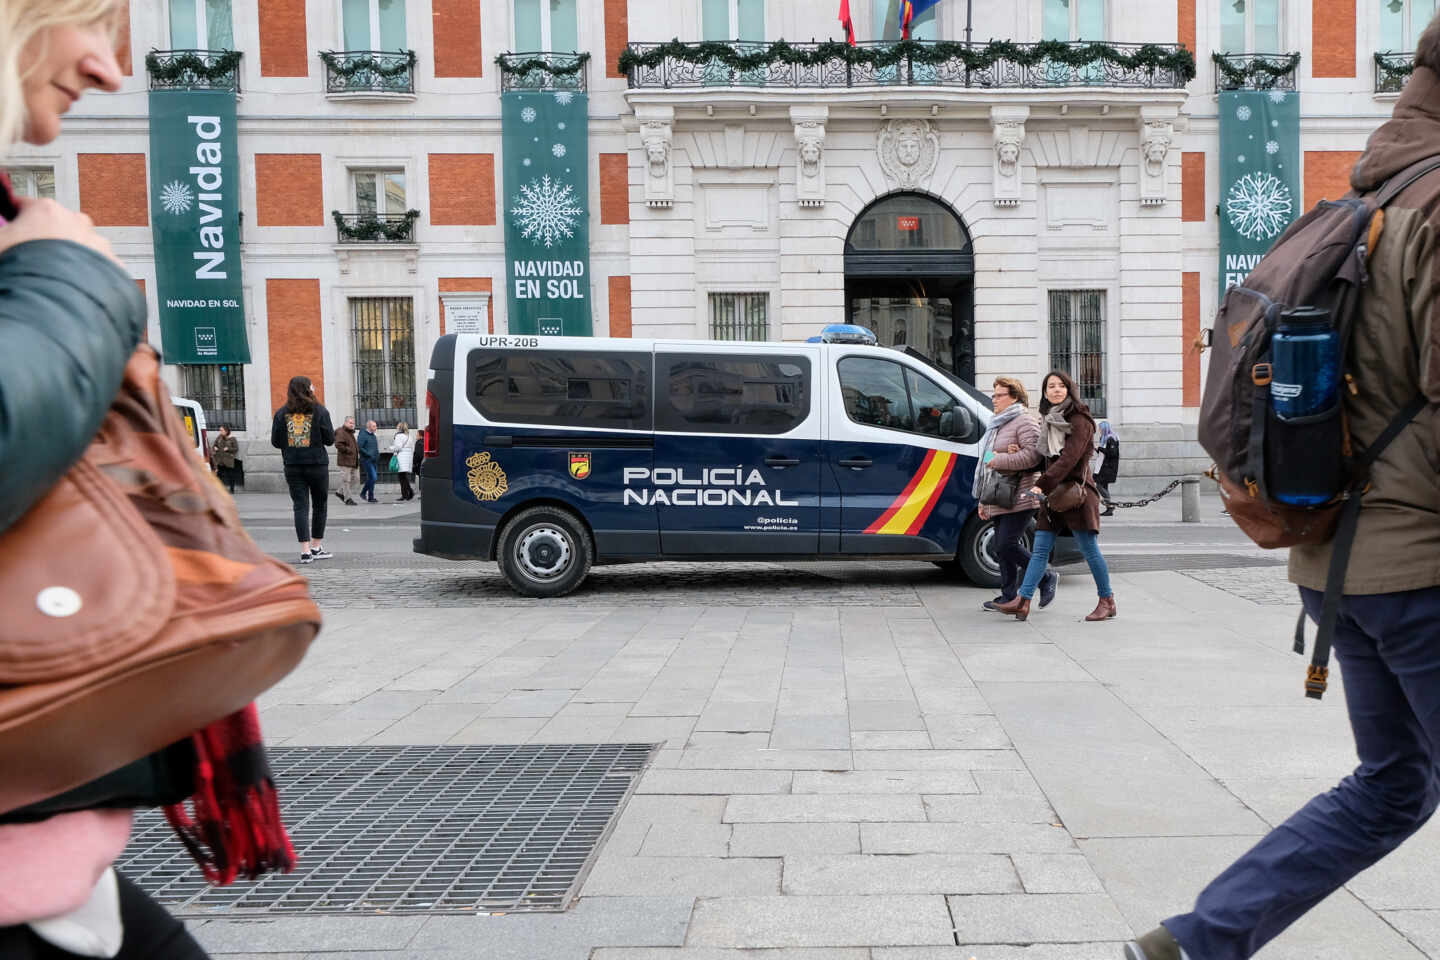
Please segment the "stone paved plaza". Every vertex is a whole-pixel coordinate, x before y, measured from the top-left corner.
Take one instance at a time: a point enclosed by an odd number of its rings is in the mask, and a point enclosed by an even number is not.
[[[488,602],[411,608],[327,606],[327,626],[304,666],[261,700],[269,740],[296,745],[638,742],[663,744],[584,882],[579,901],[565,914],[272,917],[197,922],[199,939],[219,957],[475,960],[1117,960],[1121,940],[1188,906],[1200,886],[1259,836],[1355,763],[1340,689],[1318,704],[1302,697],[1303,661],[1288,651],[1295,609],[1279,567],[1121,573],[1115,577],[1120,619],[1099,625],[1080,622],[1095,600],[1083,567],[1070,567],[1055,605],[1021,624],[978,609],[988,593],[937,578],[830,576],[799,568],[743,564],[691,569],[646,568],[651,602],[628,599],[644,585],[588,590],[585,603]],[[1440,956],[1440,829],[1429,827],[1390,860],[1353,881],[1260,955],[1263,960],[1409,960]],[[377,560],[375,578],[429,576],[424,566],[399,573]]]

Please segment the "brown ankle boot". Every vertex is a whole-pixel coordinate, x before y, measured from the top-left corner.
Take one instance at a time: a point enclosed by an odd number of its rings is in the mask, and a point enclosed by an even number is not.
[[[1016,595],[1012,600],[1005,603],[996,605],[995,609],[1003,614],[1012,615],[1019,621],[1026,620],[1030,611],[1031,599]]]
[[[1083,619],[1089,622],[1098,622],[1116,617],[1117,613],[1114,597],[1099,598],[1096,608]]]

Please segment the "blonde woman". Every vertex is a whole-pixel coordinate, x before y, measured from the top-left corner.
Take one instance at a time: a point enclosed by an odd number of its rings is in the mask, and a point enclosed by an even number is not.
[[[411,472],[413,468],[414,452],[413,438],[408,433],[408,424],[402,421],[397,424],[396,431],[391,446],[391,451],[395,458],[397,467],[397,475],[401,488],[401,495],[398,502],[403,502],[412,499],[414,495],[411,484]]]
[[[126,362],[144,334],[145,310],[136,286],[87,217],[50,201],[14,198],[7,182],[0,184],[0,285],[8,294],[0,300],[0,451],[0,534],[7,530],[58,481],[88,446],[121,382]],[[131,805],[173,802],[187,787],[181,775],[164,770],[166,756],[159,753],[94,783],[20,811],[0,809],[0,957],[15,960],[85,957],[193,959],[206,956],[178,922],[110,867],[130,837]],[[117,90],[121,75],[113,52],[125,0],[0,0],[0,151],[19,141],[46,145],[59,134],[63,115],[90,89]]]

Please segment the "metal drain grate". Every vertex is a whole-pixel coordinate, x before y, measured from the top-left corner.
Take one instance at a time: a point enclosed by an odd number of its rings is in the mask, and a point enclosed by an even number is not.
[[[181,916],[239,915],[246,913],[465,913],[491,911],[560,911],[566,908],[657,746],[645,743],[473,746],[275,747],[269,754],[299,862],[294,873],[218,888],[208,886],[158,810],[137,817],[135,832],[117,867]]]

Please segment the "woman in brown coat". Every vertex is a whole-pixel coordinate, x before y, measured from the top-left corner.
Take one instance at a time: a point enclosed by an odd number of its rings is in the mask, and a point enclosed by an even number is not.
[[[1053,370],[1045,377],[1040,411],[1043,417],[1041,444],[1048,466],[1031,492],[1049,496],[1065,483],[1079,483],[1083,494],[1079,505],[1062,513],[1056,513],[1047,505],[1040,510],[1032,557],[1017,597],[998,609],[1024,620],[1028,616],[1031,601],[1044,573],[1057,533],[1068,528],[1079,545],[1095,580],[1099,599],[1097,606],[1085,619],[1094,622],[1116,617],[1116,606],[1106,564],[1098,546],[1100,503],[1088,466],[1096,427],[1094,420],[1069,375]]]
[[[237,457],[239,451],[238,438],[235,438],[226,424],[220,424],[219,434],[211,446],[211,463],[216,475],[225,485],[230,493],[235,493],[235,477]]]

